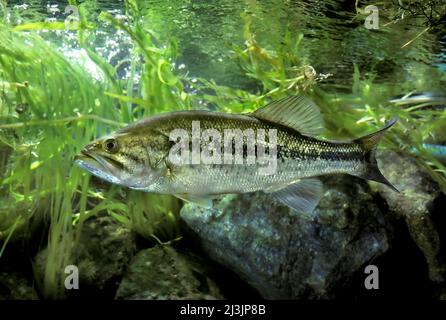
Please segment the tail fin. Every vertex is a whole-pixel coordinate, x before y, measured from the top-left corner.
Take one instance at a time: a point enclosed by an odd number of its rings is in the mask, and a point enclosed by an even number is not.
[[[363,146],[363,147],[366,152],[365,160],[367,164],[365,173],[361,174],[360,177],[366,179],[382,183],[388,186],[394,190],[394,191],[399,192],[383,175],[379,170],[375,156],[376,156],[376,152],[377,146],[381,138],[388,129],[396,123],[397,119],[391,119],[383,128],[373,133],[354,140],[353,142],[357,143]]]

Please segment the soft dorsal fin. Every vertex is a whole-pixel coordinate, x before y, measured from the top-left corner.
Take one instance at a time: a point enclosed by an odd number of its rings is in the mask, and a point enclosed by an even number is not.
[[[294,96],[288,97],[275,101],[253,112],[251,115],[259,119],[270,121],[289,127],[303,134],[312,135],[317,135],[321,133],[324,127],[321,113],[317,105],[303,95]]]

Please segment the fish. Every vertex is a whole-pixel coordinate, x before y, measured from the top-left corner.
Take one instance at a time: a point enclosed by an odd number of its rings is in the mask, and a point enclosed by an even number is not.
[[[396,106],[399,106],[405,108],[409,108],[413,109],[415,107],[418,109],[422,108],[427,109],[440,110],[444,110],[446,107],[446,98],[438,94],[433,93],[429,92],[410,92],[410,93],[403,95],[398,96],[393,98],[388,101]]]
[[[93,175],[112,183],[133,189],[162,194],[169,194],[207,208],[212,207],[212,198],[221,195],[263,191],[281,203],[298,212],[312,213],[324,193],[320,176],[336,174],[346,174],[381,183],[398,192],[396,188],[385,178],[379,169],[375,155],[379,141],[386,131],[397,122],[394,118],[378,131],[350,141],[332,141],[318,137],[324,129],[323,118],[318,106],[303,94],[299,94],[274,101],[248,114],[233,114],[204,110],[167,112],[137,121],[111,134],[93,141],[84,147],[75,158],[75,163]]]
[[[446,145],[438,144],[423,143],[422,145],[421,145],[423,149],[433,155],[436,159],[440,161],[441,163],[446,164]],[[413,147],[409,150],[417,154],[420,154],[419,150],[415,147]]]

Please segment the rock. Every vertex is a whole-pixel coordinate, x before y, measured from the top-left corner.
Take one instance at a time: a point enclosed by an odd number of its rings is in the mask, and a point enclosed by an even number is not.
[[[113,298],[125,269],[130,261],[136,250],[136,246],[134,241],[134,237],[130,230],[118,223],[108,216],[95,217],[86,221],[83,225],[79,241],[73,249],[72,255],[68,260],[78,267],[79,275],[79,290],[66,290],[65,293],[68,298],[88,297],[91,296],[105,298]],[[46,264],[47,255],[47,247],[38,253],[35,258],[35,268],[38,281],[43,284],[43,277]],[[61,277],[69,276],[62,269]]]
[[[88,221],[83,227],[78,247],[74,251],[75,255],[74,260],[79,269],[80,286],[87,286],[99,291],[109,290],[112,297],[126,268],[136,250],[133,233],[129,230],[108,216],[96,218]]]
[[[378,154],[378,160],[383,174],[399,189],[401,193],[397,193],[382,185],[378,185],[378,189],[380,193],[387,202],[390,209],[394,214],[403,218],[413,239],[424,255],[429,267],[429,277],[431,281],[438,282],[444,281],[446,276],[446,234],[444,231],[444,224],[446,221],[443,210],[446,206],[446,197],[441,191],[438,185],[416,162],[413,158],[408,158],[390,150]]]
[[[335,296],[335,290],[356,273],[364,274],[364,266],[387,250],[389,246],[387,223],[377,204],[373,194],[367,184],[356,178],[340,176],[330,178],[325,182],[326,190],[323,198],[316,209],[314,219],[293,212],[273,200],[267,195],[259,193],[226,196],[214,203],[214,209],[204,209],[190,203],[186,204],[181,211],[181,216],[189,226],[201,239],[203,249],[216,261],[237,273],[244,280],[259,291],[262,296],[269,299],[312,298],[327,298]]]
[[[196,256],[189,253],[187,254],[178,252],[168,245],[158,245],[158,246],[140,251],[133,259],[120,285],[116,295],[116,299],[148,300],[157,299],[221,299],[223,298],[213,280],[208,277],[206,272],[207,268],[203,261]]]
[[[25,278],[18,273],[12,272],[0,272],[0,300],[37,300],[38,298],[36,293],[34,289],[28,282]]]
[[[440,300],[446,300],[446,288],[444,288],[436,294],[438,295],[434,297],[437,299]]]

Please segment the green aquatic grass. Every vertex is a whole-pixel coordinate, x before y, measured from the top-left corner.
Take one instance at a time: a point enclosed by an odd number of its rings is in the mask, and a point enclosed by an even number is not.
[[[47,255],[45,261],[43,280],[39,289],[46,298],[59,298],[64,296],[63,282],[65,265],[73,264],[71,252],[76,245],[84,221],[93,215],[107,213],[142,235],[157,241],[168,241],[177,238],[179,234],[177,221],[178,201],[170,197],[157,197],[129,190],[126,198],[122,198],[115,187],[102,191],[90,186],[90,178],[87,173],[73,165],[73,158],[88,142],[139,118],[163,111],[179,108],[188,108],[188,95],[184,92],[180,79],[172,73],[169,60],[174,58],[174,48],[159,49],[151,42],[151,36],[142,30],[137,19],[130,27],[104,14],[102,18],[115,27],[123,29],[135,42],[134,55],[144,54],[139,66],[143,71],[141,84],[122,83],[117,79],[115,69],[88,47],[88,31],[93,26],[82,16],[84,9],[80,6],[81,20],[77,31],[80,45],[103,72],[103,81],[96,81],[81,66],[71,63],[37,35],[36,31],[59,27],[50,23],[25,24],[14,28],[2,24],[0,31],[0,72],[1,86],[0,133],[1,163],[0,199],[0,237],[2,244],[0,254],[7,250],[6,245],[34,215],[40,215],[50,221]],[[129,10],[137,11],[133,3],[129,3]]]
[[[45,216],[51,221],[48,239],[48,257],[45,270],[43,292],[45,296],[56,297],[60,288],[60,271],[70,258],[73,234],[71,215],[74,211],[72,202],[81,173],[71,165],[70,156],[76,153],[80,144],[88,141],[90,136],[94,134],[90,128],[86,129],[87,121],[80,115],[91,113],[88,110],[101,95],[98,91],[100,87],[89,86],[92,81],[78,68],[71,65],[38,37],[30,34],[20,34],[2,25],[0,36],[0,52],[1,78],[8,82],[27,83],[25,87],[3,87],[3,95],[9,103],[3,105],[0,128],[3,139],[8,141],[13,151],[2,170],[8,172],[2,179],[0,187],[2,202],[7,211],[18,216],[26,215],[25,220],[36,214]],[[21,211],[23,206],[33,207],[33,210]],[[33,46],[33,50],[29,50],[29,45]]]
[[[95,82],[83,69],[68,62],[59,54],[39,37],[33,34],[23,34],[3,26],[0,35],[0,53],[1,77],[8,83],[26,83],[26,86],[3,86],[3,102],[0,127],[2,139],[7,141],[12,150],[8,160],[3,162],[2,172],[6,172],[1,181],[0,194],[2,201],[2,210],[9,214],[0,216],[2,222],[10,216],[22,217],[21,222],[26,223],[32,215],[41,215],[50,221],[47,256],[43,284],[41,290],[45,297],[60,297],[63,291],[61,278],[64,267],[72,262],[70,252],[75,244],[75,233],[81,228],[73,229],[73,215],[78,212],[82,215],[87,210],[76,200],[81,199],[79,187],[88,176],[73,165],[72,159],[82,146],[93,138],[108,131],[111,124],[116,128],[121,123],[119,112],[113,112],[114,100],[103,93],[105,88],[110,85]],[[15,229],[17,219],[12,226],[1,230],[10,236]]]

